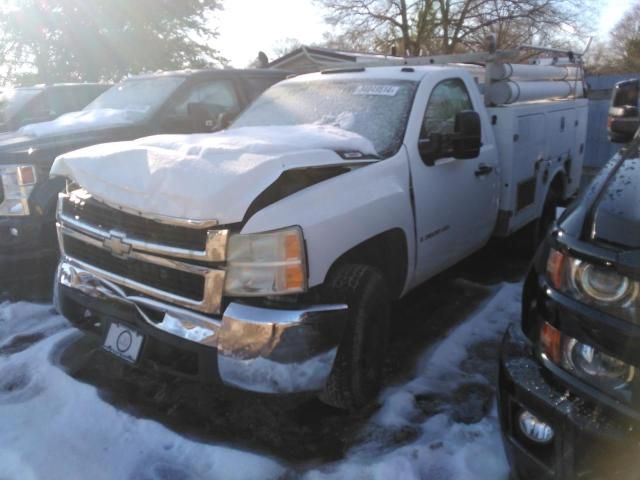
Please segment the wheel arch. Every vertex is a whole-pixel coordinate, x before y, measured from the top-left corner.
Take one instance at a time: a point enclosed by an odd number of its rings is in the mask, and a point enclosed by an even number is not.
[[[406,286],[409,267],[408,242],[404,231],[400,228],[393,228],[372,237],[351,248],[338,257],[332,264],[327,273],[327,278],[339,267],[346,264],[362,264],[374,267],[381,271],[388,285],[393,299],[399,298]]]

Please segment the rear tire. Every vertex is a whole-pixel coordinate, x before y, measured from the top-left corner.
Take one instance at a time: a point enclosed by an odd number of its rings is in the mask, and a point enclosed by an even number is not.
[[[347,323],[330,376],[320,398],[325,403],[338,408],[351,410],[360,408],[374,399],[380,389],[389,333],[390,301],[389,291],[383,276],[377,269],[366,265],[343,265],[331,274],[326,285],[327,300],[332,303],[345,303],[349,306]]]
[[[555,189],[550,189],[547,194],[540,217],[527,225],[521,231],[516,233],[517,237],[516,242],[518,252],[522,257],[531,258],[535,253],[554,223],[556,218],[556,209],[560,202],[561,198],[561,194]]]

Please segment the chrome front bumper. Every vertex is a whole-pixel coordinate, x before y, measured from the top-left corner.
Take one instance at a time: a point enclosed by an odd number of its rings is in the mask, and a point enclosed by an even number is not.
[[[267,393],[288,393],[320,390],[324,386],[332,368],[347,319],[347,305],[319,305],[295,310],[271,309],[234,303],[228,305],[220,320],[169,304],[141,296],[129,295],[124,289],[70,258],[63,258],[58,267],[57,284],[77,290],[92,298],[124,303],[134,307],[143,321],[156,329],[198,344],[217,349],[218,366],[220,377],[224,383],[246,390]],[[162,315],[162,321],[153,321],[145,311],[151,310]]]

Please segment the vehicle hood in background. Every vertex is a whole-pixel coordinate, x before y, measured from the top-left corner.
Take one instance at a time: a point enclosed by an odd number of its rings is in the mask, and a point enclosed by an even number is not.
[[[123,110],[115,109],[97,109],[93,110],[84,110],[65,114],[52,121],[31,124],[23,127],[18,130],[19,135],[35,138],[50,136],[67,135],[75,133],[83,132],[129,125],[137,123],[141,120],[145,113],[140,111]]]
[[[251,202],[287,169],[349,164],[335,152],[359,152],[366,155],[375,155],[375,150],[371,142],[360,135],[331,126],[301,125],[272,127],[244,127],[213,134],[185,135],[159,135],[128,142],[109,143],[79,150],[57,157],[51,171],[51,176],[68,176],[95,197],[109,204],[135,211],[143,215],[177,218],[196,221],[216,220],[222,224],[240,222]]]
[[[594,205],[592,234],[594,239],[611,243],[630,249],[640,249],[640,158],[627,158],[619,167],[609,180],[601,193],[599,201]]]

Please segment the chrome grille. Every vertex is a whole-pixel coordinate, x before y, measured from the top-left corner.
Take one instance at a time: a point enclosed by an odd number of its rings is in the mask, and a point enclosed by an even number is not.
[[[100,229],[115,230],[126,232],[129,237],[145,241],[174,247],[204,252],[207,240],[207,229],[181,227],[163,224],[113,208],[90,197],[83,198],[75,197],[68,197],[63,201],[62,214],[71,218]]]
[[[66,254],[75,259],[140,283],[197,301],[202,301],[204,292],[204,277],[200,275],[182,271],[130,258],[117,258],[108,251],[72,237],[68,236],[64,240]]]
[[[171,225],[141,217],[111,207],[94,199],[83,190],[61,195],[58,207],[58,233],[61,249],[64,255],[79,262],[95,274],[113,282],[150,296],[188,308],[211,314],[220,313],[225,272],[220,267],[226,256],[227,229],[210,230],[181,225]],[[182,260],[196,260],[196,264]]]

